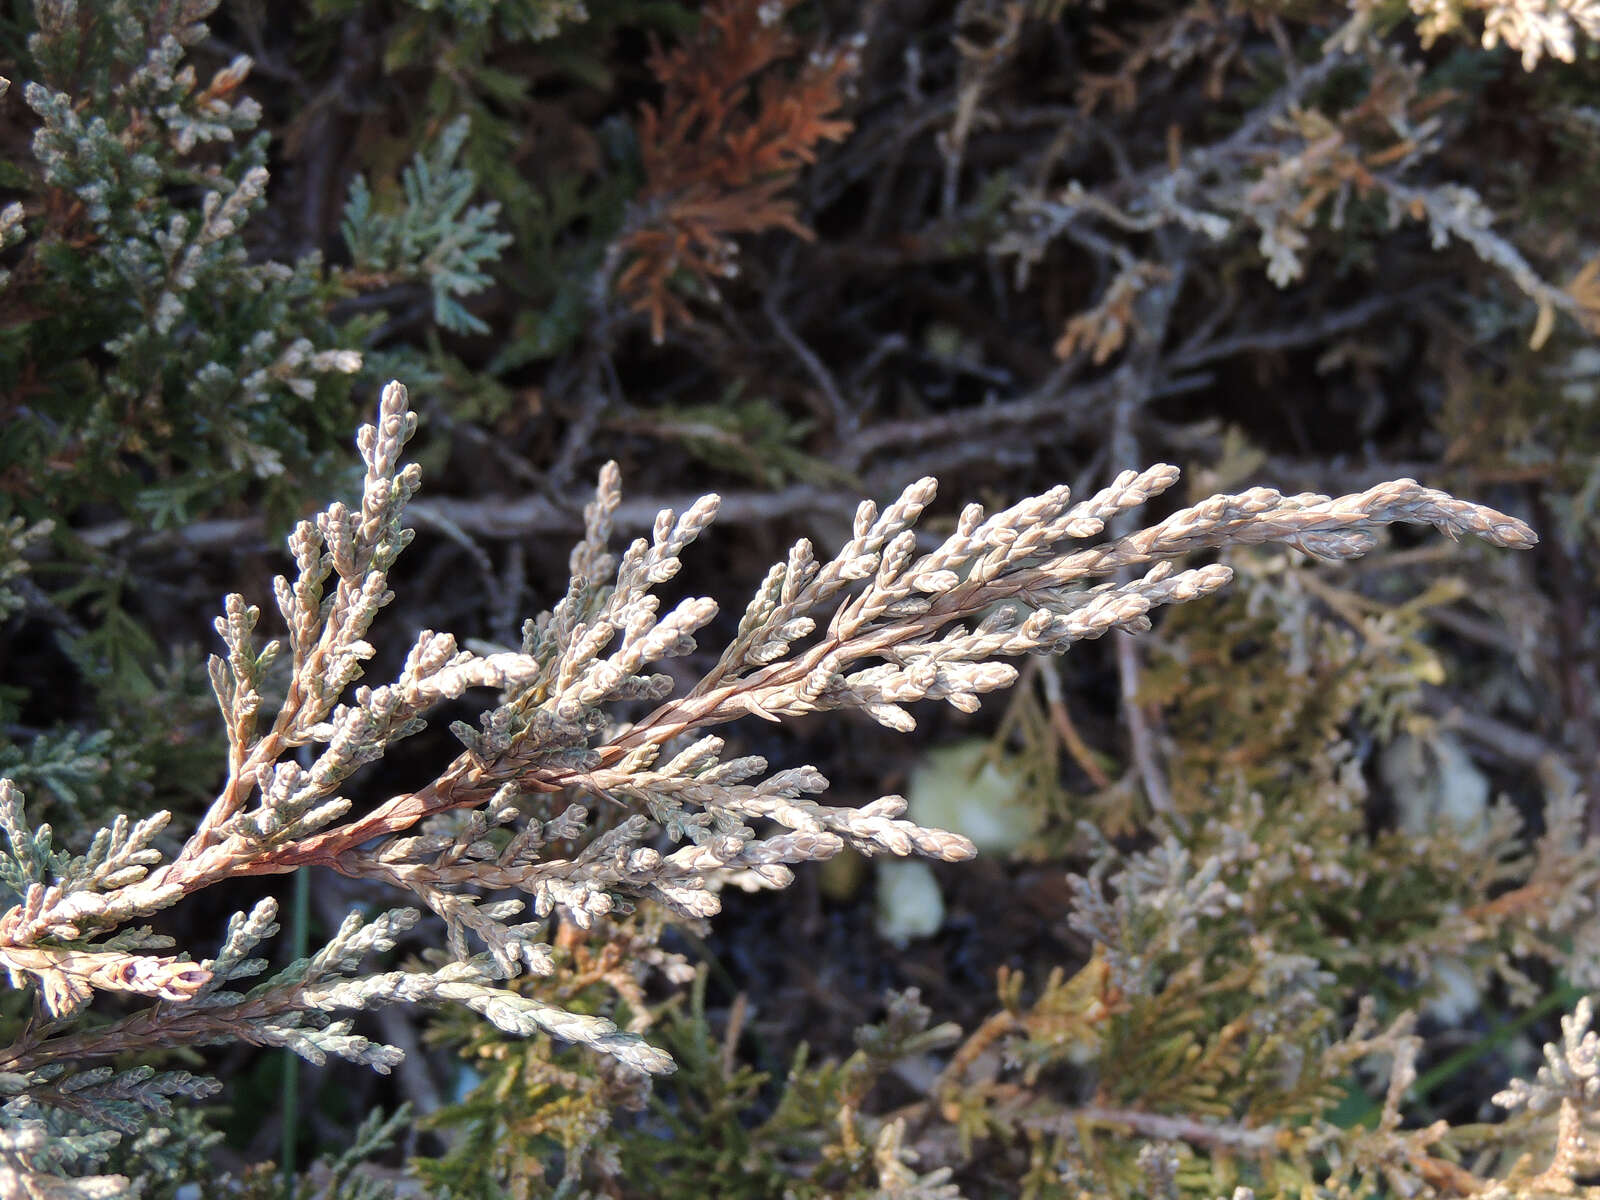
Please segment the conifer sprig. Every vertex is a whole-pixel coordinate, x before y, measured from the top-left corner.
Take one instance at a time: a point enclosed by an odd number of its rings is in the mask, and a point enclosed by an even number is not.
[[[418,632],[397,680],[375,687],[361,684],[377,614],[393,599],[388,572],[412,537],[403,516],[421,473],[401,455],[418,422],[401,384],[391,382],[357,443],[367,470],[358,507],[335,503],[288,538],[296,576],[274,581],[283,638],[259,642],[260,610],[238,595],[227,596],[210,673],[229,739],[228,777],[204,818],[169,862],[154,845],[170,816],[115,820],[80,857],[54,849],[48,827],[30,828],[17,787],[0,782],[0,823],[10,846],[0,872],[17,900],[0,917],[0,959],[15,981],[34,980],[51,1016],[65,1019],[101,989],[153,996],[157,1006],[90,1033],[39,1035],[0,1053],[0,1066],[16,1073],[176,1040],[283,1045],[316,1062],[332,1054],[389,1070],[400,1051],[366,1041],[329,1014],[399,1001],[463,1004],[512,1034],[540,1030],[591,1046],[642,1072],[669,1071],[669,1058],[605,1018],[564,1011],[506,988],[510,976],[553,971],[544,920],[558,910],[579,928],[645,898],[689,918],[716,914],[723,886],[786,887],[793,865],[843,851],[963,860],[976,853],[966,837],[908,821],[903,797],[887,795],[858,808],[823,803],[829,780],[810,765],[773,771],[760,755],[729,757],[716,728],[751,714],[776,723],[817,711],[856,710],[897,731],[915,728],[909,703],[940,699],[965,712],[1017,678],[1010,657],[1056,652],[1116,629],[1145,630],[1152,609],[1201,597],[1227,584],[1232,572],[1220,563],[1181,570],[1174,561],[1199,550],[1277,539],[1319,556],[1349,559],[1371,550],[1379,527],[1406,520],[1520,549],[1536,540],[1519,520],[1402,479],[1342,498],[1254,489],[1182,509],[1144,530],[1102,540],[1112,519],[1174,486],[1175,467],[1129,471],[1081,502],[1063,485],[994,513],[968,504],[942,544],[920,552],[916,525],[935,497],[935,480],[920,479],[884,508],[862,502],[848,543],[826,562],[803,540],[769,571],[716,664],[681,696],[654,664],[690,653],[718,610],[713,599],[690,596],[663,613],[655,590],[682,571],[685,552],[716,518],[717,496],[657,516],[652,533],[613,558],[607,546],[621,488],[615,465],[604,467],[563,600],[527,625],[521,650],[479,654],[432,630]],[[326,947],[243,994],[223,986],[262,970],[251,950],[277,929],[271,902],[233,918],[217,956],[204,962],[148,952],[171,945],[147,929],[122,928],[223,880],[315,865],[397,887],[444,921],[450,954],[427,968],[360,973],[368,956],[390,951],[421,917],[414,907],[347,921]],[[434,779],[352,816],[351,775],[424,726],[431,708],[477,687],[501,693],[476,727],[456,725],[464,751]],[[276,713],[263,713],[267,675],[281,659],[289,677]],[[656,702],[638,721],[619,720],[614,705]],[[597,820],[595,799],[627,810],[622,819]],[[480,904],[479,893],[504,889],[527,898]]]

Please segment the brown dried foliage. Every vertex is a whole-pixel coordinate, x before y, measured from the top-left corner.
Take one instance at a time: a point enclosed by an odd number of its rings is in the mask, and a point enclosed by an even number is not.
[[[736,275],[734,235],[782,228],[808,240],[811,236],[787,192],[821,140],[842,141],[854,124],[836,116],[844,101],[844,89],[859,66],[856,44],[837,44],[812,50],[795,72],[782,66],[802,52],[802,44],[784,26],[784,17],[798,0],[718,0],[706,7],[697,36],[669,51],[656,46],[648,64],[664,90],[659,108],[644,104],[637,126],[647,183],[635,216],[614,247],[628,262],[616,279],[616,290],[634,310],[649,315],[653,340],[661,343],[668,318],[687,322],[689,311],[672,289],[673,276],[685,271],[715,298],[715,280]]]

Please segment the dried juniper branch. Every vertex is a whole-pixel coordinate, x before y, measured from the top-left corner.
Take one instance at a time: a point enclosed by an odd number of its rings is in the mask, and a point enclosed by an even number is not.
[[[767,574],[714,667],[684,695],[651,664],[690,653],[718,606],[693,595],[663,614],[654,589],[679,574],[684,551],[717,516],[716,495],[658,515],[652,533],[615,558],[608,549],[621,492],[617,467],[603,469],[562,601],[525,627],[521,650],[483,655],[459,649],[451,635],[423,629],[394,683],[358,687],[376,613],[391,600],[386,574],[411,537],[402,512],[419,485],[419,469],[399,457],[417,422],[396,382],[357,441],[368,471],[358,509],[335,503],[288,539],[297,575],[274,582],[286,638],[258,645],[259,610],[234,594],[215,625],[228,653],[211,659],[211,675],[230,741],[228,779],[178,855],[164,863],[152,842],[169,818],[120,819],[76,859],[52,849],[48,829],[29,829],[16,788],[0,783],[0,823],[12,847],[0,870],[19,900],[0,917],[0,959],[15,980],[37,980],[48,1011],[65,1018],[99,989],[151,994],[163,1002],[103,1029],[73,1035],[43,1028],[0,1054],[0,1067],[17,1073],[174,1039],[284,1045],[315,1061],[333,1053],[388,1070],[399,1051],[369,1043],[327,1014],[394,1001],[462,1003],[513,1034],[540,1030],[596,1048],[643,1072],[670,1070],[668,1057],[603,1018],[566,1013],[501,986],[512,975],[553,971],[542,920],[558,909],[579,927],[640,897],[693,917],[716,913],[724,885],[786,887],[794,864],[855,850],[962,860],[975,853],[967,838],[908,822],[899,795],[851,809],[820,802],[829,782],[812,766],[773,771],[756,755],[728,759],[714,728],[750,714],[774,721],[826,710],[857,709],[896,731],[915,728],[907,703],[941,699],[968,713],[1018,675],[1006,658],[1056,651],[1115,629],[1146,630],[1151,609],[1200,597],[1229,582],[1225,565],[1178,569],[1173,561],[1198,550],[1276,540],[1331,559],[1370,551],[1380,526],[1407,520],[1521,549],[1536,541],[1522,521],[1403,479],[1339,498],[1258,488],[1184,508],[1151,527],[1098,542],[1111,522],[1177,482],[1173,466],[1128,472],[1077,504],[1063,485],[992,514],[969,504],[942,545],[919,554],[915,525],[936,494],[934,479],[916,481],[884,509],[862,502],[848,544],[827,562],[803,539]],[[250,949],[276,930],[270,902],[235,917],[217,957],[201,964],[147,952],[167,945],[147,929],[118,930],[224,878],[289,872],[313,864],[406,890],[445,922],[452,957],[427,969],[356,973],[419,919],[415,908],[347,922],[327,947],[242,995],[221,985],[262,971]],[[485,686],[503,694],[477,727],[454,726],[466,750],[433,781],[354,816],[342,790],[353,773],[420,728],[435,704]],[[290,683],[271,722],[263,720],[263,679],[286,648]],[[587,803],[554,799],[569,791],[619,802],[630,814],[617,822],[596,822]],[[479,904],[473,889],[514,889],[530,899],[535,921],[513,924],[523,901]],[[645,699],[659,704],[631,725],[607,715],[610,705]]]
[[[730,235],[782,228],[805,239],[812,237],[788,193],[801,166],[814,160],[820,142],[843,140],[853,125],[838,115],[847,82],[857,73],[860,41],[812,50],[792,78],[784,79],[773,65],[798,55],[800,45],[783,24],[794,0],[725,0],[705,6],[700,33],[693,42],[668,51],[657,47],[648,64],[665,91],[659,107],[643,106],[637,131],[647,185],[626,228],[610,248],[616,291],[633,309],[649,316],[653,341],[662,342],[668,320],[688,321],[689,309],[673,290],[672,277],[680,272],[692,277],[709,297],[717,299],[716,281],[737,275],[737,245]]]

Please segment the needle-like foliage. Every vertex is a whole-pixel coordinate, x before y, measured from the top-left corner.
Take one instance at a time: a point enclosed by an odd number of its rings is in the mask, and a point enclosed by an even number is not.
[[[1198,599],[1230,581],[1226,565],[1179,568],[1174,560],[1223,545],[1282,541],[1328,559],[1362,555],[1383,525],[1408,520],[1518,548],[1536,540],[1521,521],[1402,479],[1341,498],[1258,489],[1204,501],[1130,534],[1107,536],[1110,523],[1176,483],[1174,467],[1129,471],[1082,501],[1061,486],[993,513],[968,504],[945,539],[925,549],[915,527],[936,493],[933,479],[917,480],[886,506],[862,502],[846,545],[826,561],[804,540],[768,572],[714,665],[686,692],[653,666],[691,653],[718,605],[693,595],[664,611],[655,589],[680,574],[687,550],[715,519],[719,497],[705,496],[614,556],[609,547],[621,480],[614,464],[603,469],[562,601],[525,625],[522,649],[484,654],[462,649],[448,633],[419,630],[398,679],[376,687],[360,683],[395,561],[412,537],[403,519],[421,472],[401,456],[418,423],[402,386],[392,382],[357,442],[367,471],[358,507],[336,502],[289,537],[295,575],[274,581],[282,637],[259,639],[260,609],[231,594],[214,626],[226,650],[209,664],[229,744],[226,780],[202,820],[170,858],[156,845],[170,815],[116,819],[78,856],[54,848],[49,827],[31,828],[17,787],[0,781],[0,822],[9,844],[2,872],[15,901],[0,917],[0,959],[15,984],[37,984],[47,1022],[0,1055],[23,1097],[64,1069],[140,1048],[239,1041],[286,1047],[316,1063],[334,1055],[389,1071],[401,1052],[356,1034],[341,1013],[401,1002],[461,1005],[518,1037],[540,1032],[605,1053],[638,1073],[670,1072],[668,1055],[606,1017],[562,1009],[506,986],[513,976],[554,970],[545,920],[558,911],[577,928],[646,900],[688,919],[717,914],[725,886],[784,888],[795,865],[844,851],[964,860],[976,853],[967,838],[906,820],[906,800],[893,794],[856,807],[824,803],[829,780],[810,765],[774,770],[759,756],[726,757],[716,729],[748,715],[779,723],[816,712],[855,710],[898,732],[916,726],[908,704],[940,699],[966,712],[1016,679],[1012,657],[1061,651],[1114,630],[1144,630],[1155,607]],[[369,958],[392,951],[420,920],[416,907],[348,919],[326,946],[243,993],[226,986],[262,970],[252,948],[277,929],[270,900],[233,919],[215,958],[151,953],[171,945],[140,922],[222,881],[314,866],[389,885],[442,918],[449,953],[426,967],[365,971]],[[500,693],[475,727],[456,725],[464,750],[436,777],[356,811],[351,776],[424,727],[430,710],[472,688]],[[67,1028],[96,990],[152,997],[156,1005],[98,1028]],[[280,661],[289,673],[280,703],[268,710],[269,674]],[[147,1110],[158,1114],[166,1092],[145,1090]],[[480,903],[484,891],[526,897]],[[631,722],[616,712],[653,704]]]

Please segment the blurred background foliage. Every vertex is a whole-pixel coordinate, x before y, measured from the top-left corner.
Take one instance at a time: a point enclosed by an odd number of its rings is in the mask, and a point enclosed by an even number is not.
[[[1167,459],[1184,467],[1192,499],[1257,483],[1337,494],[1405,474],[1525,516],[1544,539],[1527,559],[1396,536],[1384,554],[1333,570],[1281,551],[1236,551],[1231,593],[1166,615],[1149,638],[1081,646],[972,718],[941,712],[897,745],[870,728],[735,729],[753,753],[816,764],[859,797],[904,787],[936,743],[976,739],[1037,832],[972,866],[930,873],[933,933],[885,938],[872,864],[847,864],[734,906],[712,934],[643,910],[587,931],[553,923],[562,971],[524,985],[656,1036],[682,1068],[654,1090],[605,1061],[544,1039],[512,1044],[460,1017],[374,1016],[411,1057],[392,1083],[332,1067],[282,1084],[282,1060],[241,1047],[207,1062],[230,1086],[215,1111],[186,1113],[165,1145],[120,1148],[151,1195],[313,1196],[1140,1196],[1469,1194],[1491,1176],[1538,1195],[1550,1145],[1528,1124],[1490,1128],[1493,1095],[1597,975],[1600,515],[1600,16],[1578,0],[879,1],[640,0],[7,0],[0,10],[0,689],[0,764],[65,840],[113,811],[198,813],[220,776],[222,739],[200,667],[220,594],[265,592],[288,523],[354,484],[346,441],[383,379],[402,377],[423,411],[421,531],[386,621],[501,642],[560,589],[588,482],[606,458],[623,464],[630,535],[661,506],[713,487],[727,498],[691,586],[734,604],[796,536],[837,543],[856,500],[937,473],[947,511]],[[301,923],[331,927],[366,898],[351,881],[319,877]],[[450,756],[443,736],[407,743],[372,794]],[[203,914],[177,912],[182,945],[215,937]]]

